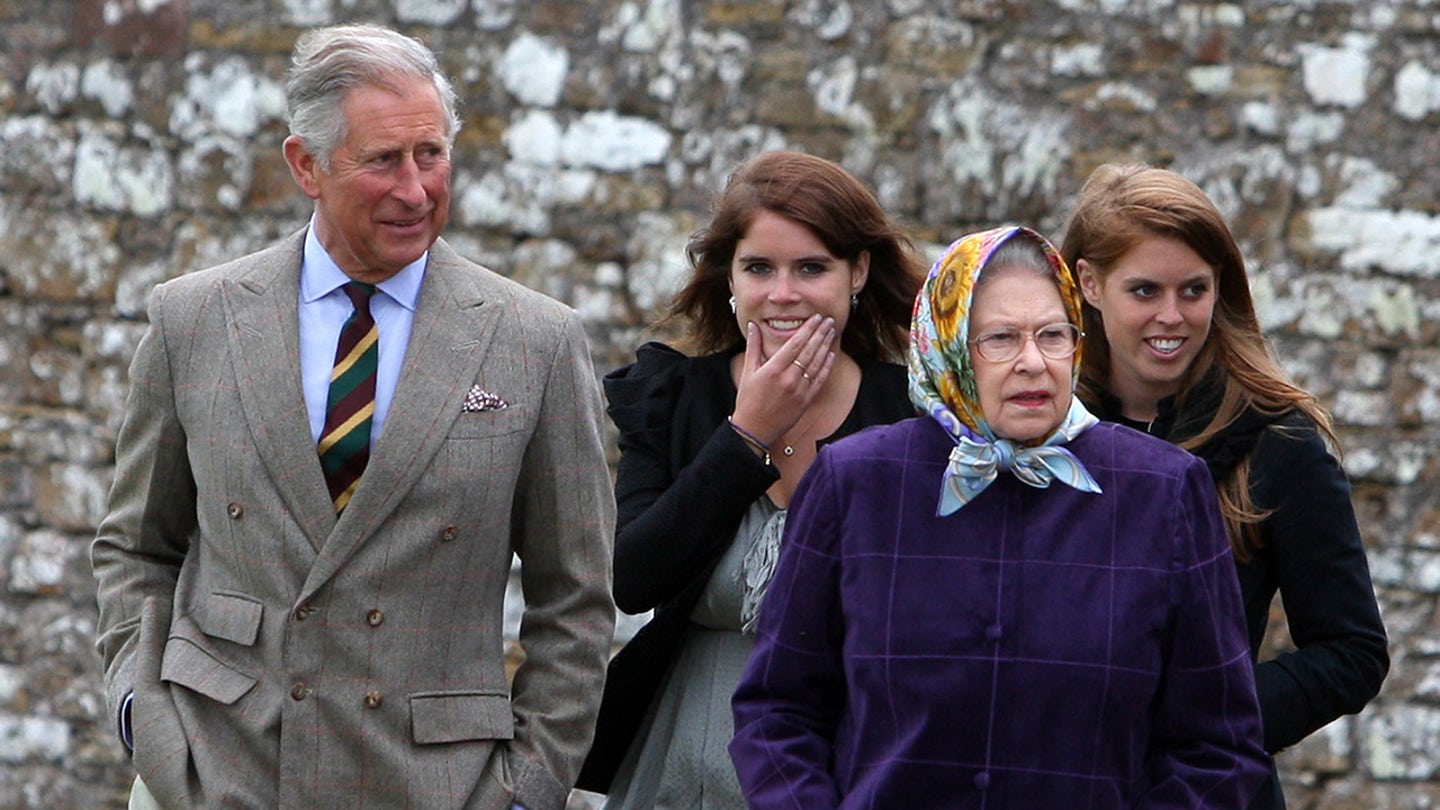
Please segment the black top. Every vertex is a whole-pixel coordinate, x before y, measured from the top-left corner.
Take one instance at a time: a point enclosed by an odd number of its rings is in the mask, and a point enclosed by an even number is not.
[[[611,662],[594,742],[578,787],[605,792],[681,640],[690,615],[712,571],[729,546],[747,509],[780,477],[777,469],[767,464],[727,425],[738,395],[731,374],[731,360],[744,346],[701,357],[689,357],[663,344],[651,342],[637,350],[637,362],[607,374],[604,383],[610,417],[619,429],[620,458],[616,478],[617,530],[615,553],[615,601],[622,611],[633,614],[655,609],[655,616]],[[907,376],[903,366],[881,362],[860,362],[861,379],[853,407],[839,428],[822,445],[872,425],[890,423],[916,415],[907,393]]]
[[[1208,463],[1218,484],[1242,458],[1250,457],[1249,492],[1255,508],[1269,514],[1259,524],[1259,547],[1249,544],[1250,560],[1236,565],[1244,602],[1252,659],[1256,659],[1265,635],[1273,596],[1279,592],[1296,649],[1256,665],[1255,679],[1262,714],[1265,748],[1272,753],[1292,745],[1340,716],[1358,712],[1377,694],[1389,669],[1387,641],[1351,499],[1350,483],[1337,460],[1329,451],[1315,423],[1298,410],[1273,418],[1250,411],[1194,452]],[[1218,371],[1207,376],[1177,409],[1174,397],[1160,401],[1157,418],[1148,425],[1121,417],[1119,400],[1110,396],[1091,409],[1102,419],[1120,422],[1176,443],[1196,435],[1209,422],[1218,405],[1222,383]]]

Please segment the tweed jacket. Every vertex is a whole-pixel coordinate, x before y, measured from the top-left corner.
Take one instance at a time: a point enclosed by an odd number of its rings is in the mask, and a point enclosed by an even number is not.
[[[922,417],[859,432],[822,450],[795,493],[771,590],[761,614],[754,653],[733,699],[736,735],[730,748],[750,808],[1045,808],[1242,810],[1268,772],[1240,599],[1215,490],[1203,463],[1183,451],[1114,424],[1098,424],[1067,444],[1104,491],[1096,495],[1057,484],[1039,490],[1005,473],[956,513],[938,517],[936,508],[953,441],[934,420]]]
[[[100,609],[99,644],[112,713],[132,690],[135,770],[163,806],[273,808],[396,807],[560,810],[589,743],[615,618],[611,589],[614,502],[602,449],[601,402],[583,331],[573,311],[460,257],[441,240],[432,245],[408,350],[386,423],[353,499],[338,519],[326,491],[301,394],[297,341],[302,231],[259,253],[163,284],[153,293],[149,329],[133,357],[127,417],[118,436],[116,480],[92,552]],[[527,608],[519,639],[528,657],[507,685],[502,606],[513,553],[519,556]],[[475,387],[494,395],[482,410],[462,407]]]

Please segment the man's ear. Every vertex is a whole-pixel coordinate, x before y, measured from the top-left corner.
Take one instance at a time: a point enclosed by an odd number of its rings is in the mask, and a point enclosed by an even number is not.
[[[303,192],[312,199],[317,199],[320,195],[320,185],[317,177],[322,171],[318,160],[309,152],[300,138],[295,135],[290,135],[284,140],[282,149],[293,179]]]
[[[1079,258],[1076,262],[1076,269],[1081,291],[1087,303],[1096,309],[1100,311],[1101,293],[1101,286],[1098,276],[1092,264],[1083,258]]]

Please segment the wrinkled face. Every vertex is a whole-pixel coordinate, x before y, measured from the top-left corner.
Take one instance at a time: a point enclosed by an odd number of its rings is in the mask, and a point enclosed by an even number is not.
[[[1171,238],[1149,237],[1125,253],[1103,277],[1084,258],[1077,262],[1081,287],[1087,302],[1101,313],[1111,357],[1110,390],[1120,399],[1126,416],[1142,419],[1154,418],[1156,402],[1179,391],[1180,381],[1206,342],[1215,306],[1217,281],[1215,271],[1185,243]]]
[[[1046,358],[1030,335],[1042,326],[1067,322],[1066,312],[1055,280],[1023,268],[999,267],[983,271],[991,277],[982,281],[973,294],[967,343],[975,377],[977,395],[985,419],[996,437],[1019,442],[1042,439],[1058,428],[1068,411],[1072,396],[1072,358]],[[976,350],[974,340],[988,331],[1012,327],[1021,331],[1023,344],[1018,355],[1006,362],[990,362]]]
[[[730,288],[736,300],[736,320],[743,335],[747,323],[753,322],[759,330],[765,357],[772,356],[812,314],[834,318],[837,334],[842,334],[850,313],[850,297],[862,289],[868,275],[868,254],[863,254],[853,263],[833,256],[819,239],[805,226],[772,211],[762,209],[755,216],[736,246],[730,272]]]
[[[358,86],[346,92],[342,105],[348,131],[346,139],[334,150],[328,171],[293,136],[286,141],[285,154],[297,183],[316,203],[316,235],[342,270],[353,279],[373,283],[389,278],[422,255],[439,236],[448,219],[451,167],[444,109],[433,84],[426,79],[404,80],[405,93],[396,93],[378,86]]]

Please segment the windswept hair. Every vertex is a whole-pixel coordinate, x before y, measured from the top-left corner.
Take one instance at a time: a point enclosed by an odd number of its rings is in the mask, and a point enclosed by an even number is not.
[[[1214,438],[1249,408],[1274,417],[1295,410],[1310,418],[1337,449],[1338,445],[1330,417],[1314,396],[1292,382],[1283,371],[1257,320],[1242,254],[1222,214],[1199,186],[1175,172],[1142,164],[1105,164],[1095,169],[1080,191],[1059,252],[1072,268],[1083,258],[1103,281],[1121,257],[1144,240],[1156,237],[1177,240],[1192,249],[1216,273],[1217,297],[1208,339],[1182,379],[1176,403],[1182,405],[1194,386],[1213,366],[1221,370],[1222,394],[1214,418],[1196,435],[1179,444],[1191,451]],[[1250,461],[1247,457],[1219,485],[1220,500],[1236,558],[1248,560],[1250,545],[1258,543],[1258,524],[1265,516],[1250,500],[1248,481]],[[1109,381],[1112,361],[1101,315],[1087,303],[1083,305],[1086,345],[1079,389],[1082,400],[1097,402]]]
[[[843,351],[858,359],[899,360],[907,349],[910,318],[925,268],[909,237],[885,213],[872,192],[854,176],[831,161],[796,151],[766,152],[741,164],[731,175],[713,206],[711,223],[691,236],[686,251],[692,277],[674,298],[660,325],[682,322],[687,328],[681,342],[684,349],[696,353],[715,352],[744,339],[728,304],[731,265],[736,246],[760,211],[771,211],[808,228],[833,256],[854,263],[864,252],[869,254],[869,276],[840,340]]]
[[[348,135],[342,105],[346,91],[359,86],[376,86],[403,93],[407,80],[419,79],[432,81],[445,113],[447,142],[452,143],[460,128],[456,93],[450,81],[441,73],[435,54],[418,40],[381,26],[363,24],[326,27],[305,32],[296,42],[286,86],[290,134],[297,136],[327,172],[334,151]]]

